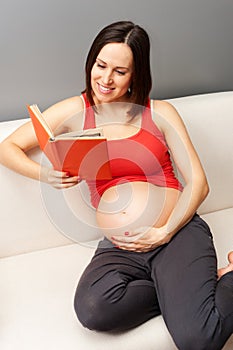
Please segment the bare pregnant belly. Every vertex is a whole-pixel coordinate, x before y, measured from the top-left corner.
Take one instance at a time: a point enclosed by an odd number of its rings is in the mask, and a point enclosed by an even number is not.
[[[143,226],[159,227],[165,224],[178,199],[180,193],[177,189],[159,187],[146,182],[129,182],[112,187],[106,190],[102,196],[96,212],[96,218],[98,226],[105,236],[111,240],[111,236],[124,233],[126,231],[131,231]]]

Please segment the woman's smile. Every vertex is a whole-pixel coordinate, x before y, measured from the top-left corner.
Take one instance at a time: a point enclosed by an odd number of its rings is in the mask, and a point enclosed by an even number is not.
[[[114,88],[105,86],[99,83],[97,83],[98,88],[99,92],[105,95],[105,94],[109,94],[113,92],[112,91],[114,90]]]

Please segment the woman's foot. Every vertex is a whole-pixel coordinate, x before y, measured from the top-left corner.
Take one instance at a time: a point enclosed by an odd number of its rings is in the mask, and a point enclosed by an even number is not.
[[[229,263],[226,267],[218,269],[218,278],[222,277],[222,276],[228,272],[233,271],[233,251],[232,251],[228,253],[228,259]]]

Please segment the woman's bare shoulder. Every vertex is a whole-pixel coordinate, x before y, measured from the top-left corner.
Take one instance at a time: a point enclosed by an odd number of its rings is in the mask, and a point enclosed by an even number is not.
[[[54,104],[44,111],[43,113],[48,114],[52,113],[55,111],[56,113],[59,112],[59,114],[62,114],[66,116],[71,116],[69,115],[75,114],[83,110],[84,106],[83,105],[83,101],[81,97],[82,96],[74,96],[62,100]]]
[[[157,121],[161,123],[164,121],[166,121],[173,124],[174,123],[181,123],[183,122],[181,118],[181,117],[176,109],[170,102],[163,100],[152,100],[153,108],[153,112]]]
[[[68,132],[69,131],[81,129],[83,124],[83,112],[84,108],[83,99],[79,96],[74,96],[62,100],[54,104],[44,111],[43,115],[49,124],[52,130],[56,133]]]
[[[152,100],[153,106],[153,110],[158,113],[170,113],[174,112],[173,113],[177,112],[175,108],[170,102],[163,100]]]

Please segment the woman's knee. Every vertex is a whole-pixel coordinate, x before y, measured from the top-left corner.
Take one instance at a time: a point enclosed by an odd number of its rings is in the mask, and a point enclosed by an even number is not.
[[[83,326],[91,330],[100,331],[107,331],[112,330],[109,317],[109,308],[104,301],[102,297],[94,295],[96,293],[87,292],[82,296],[77,290],[74,300],[74,308],[78,319]]]

